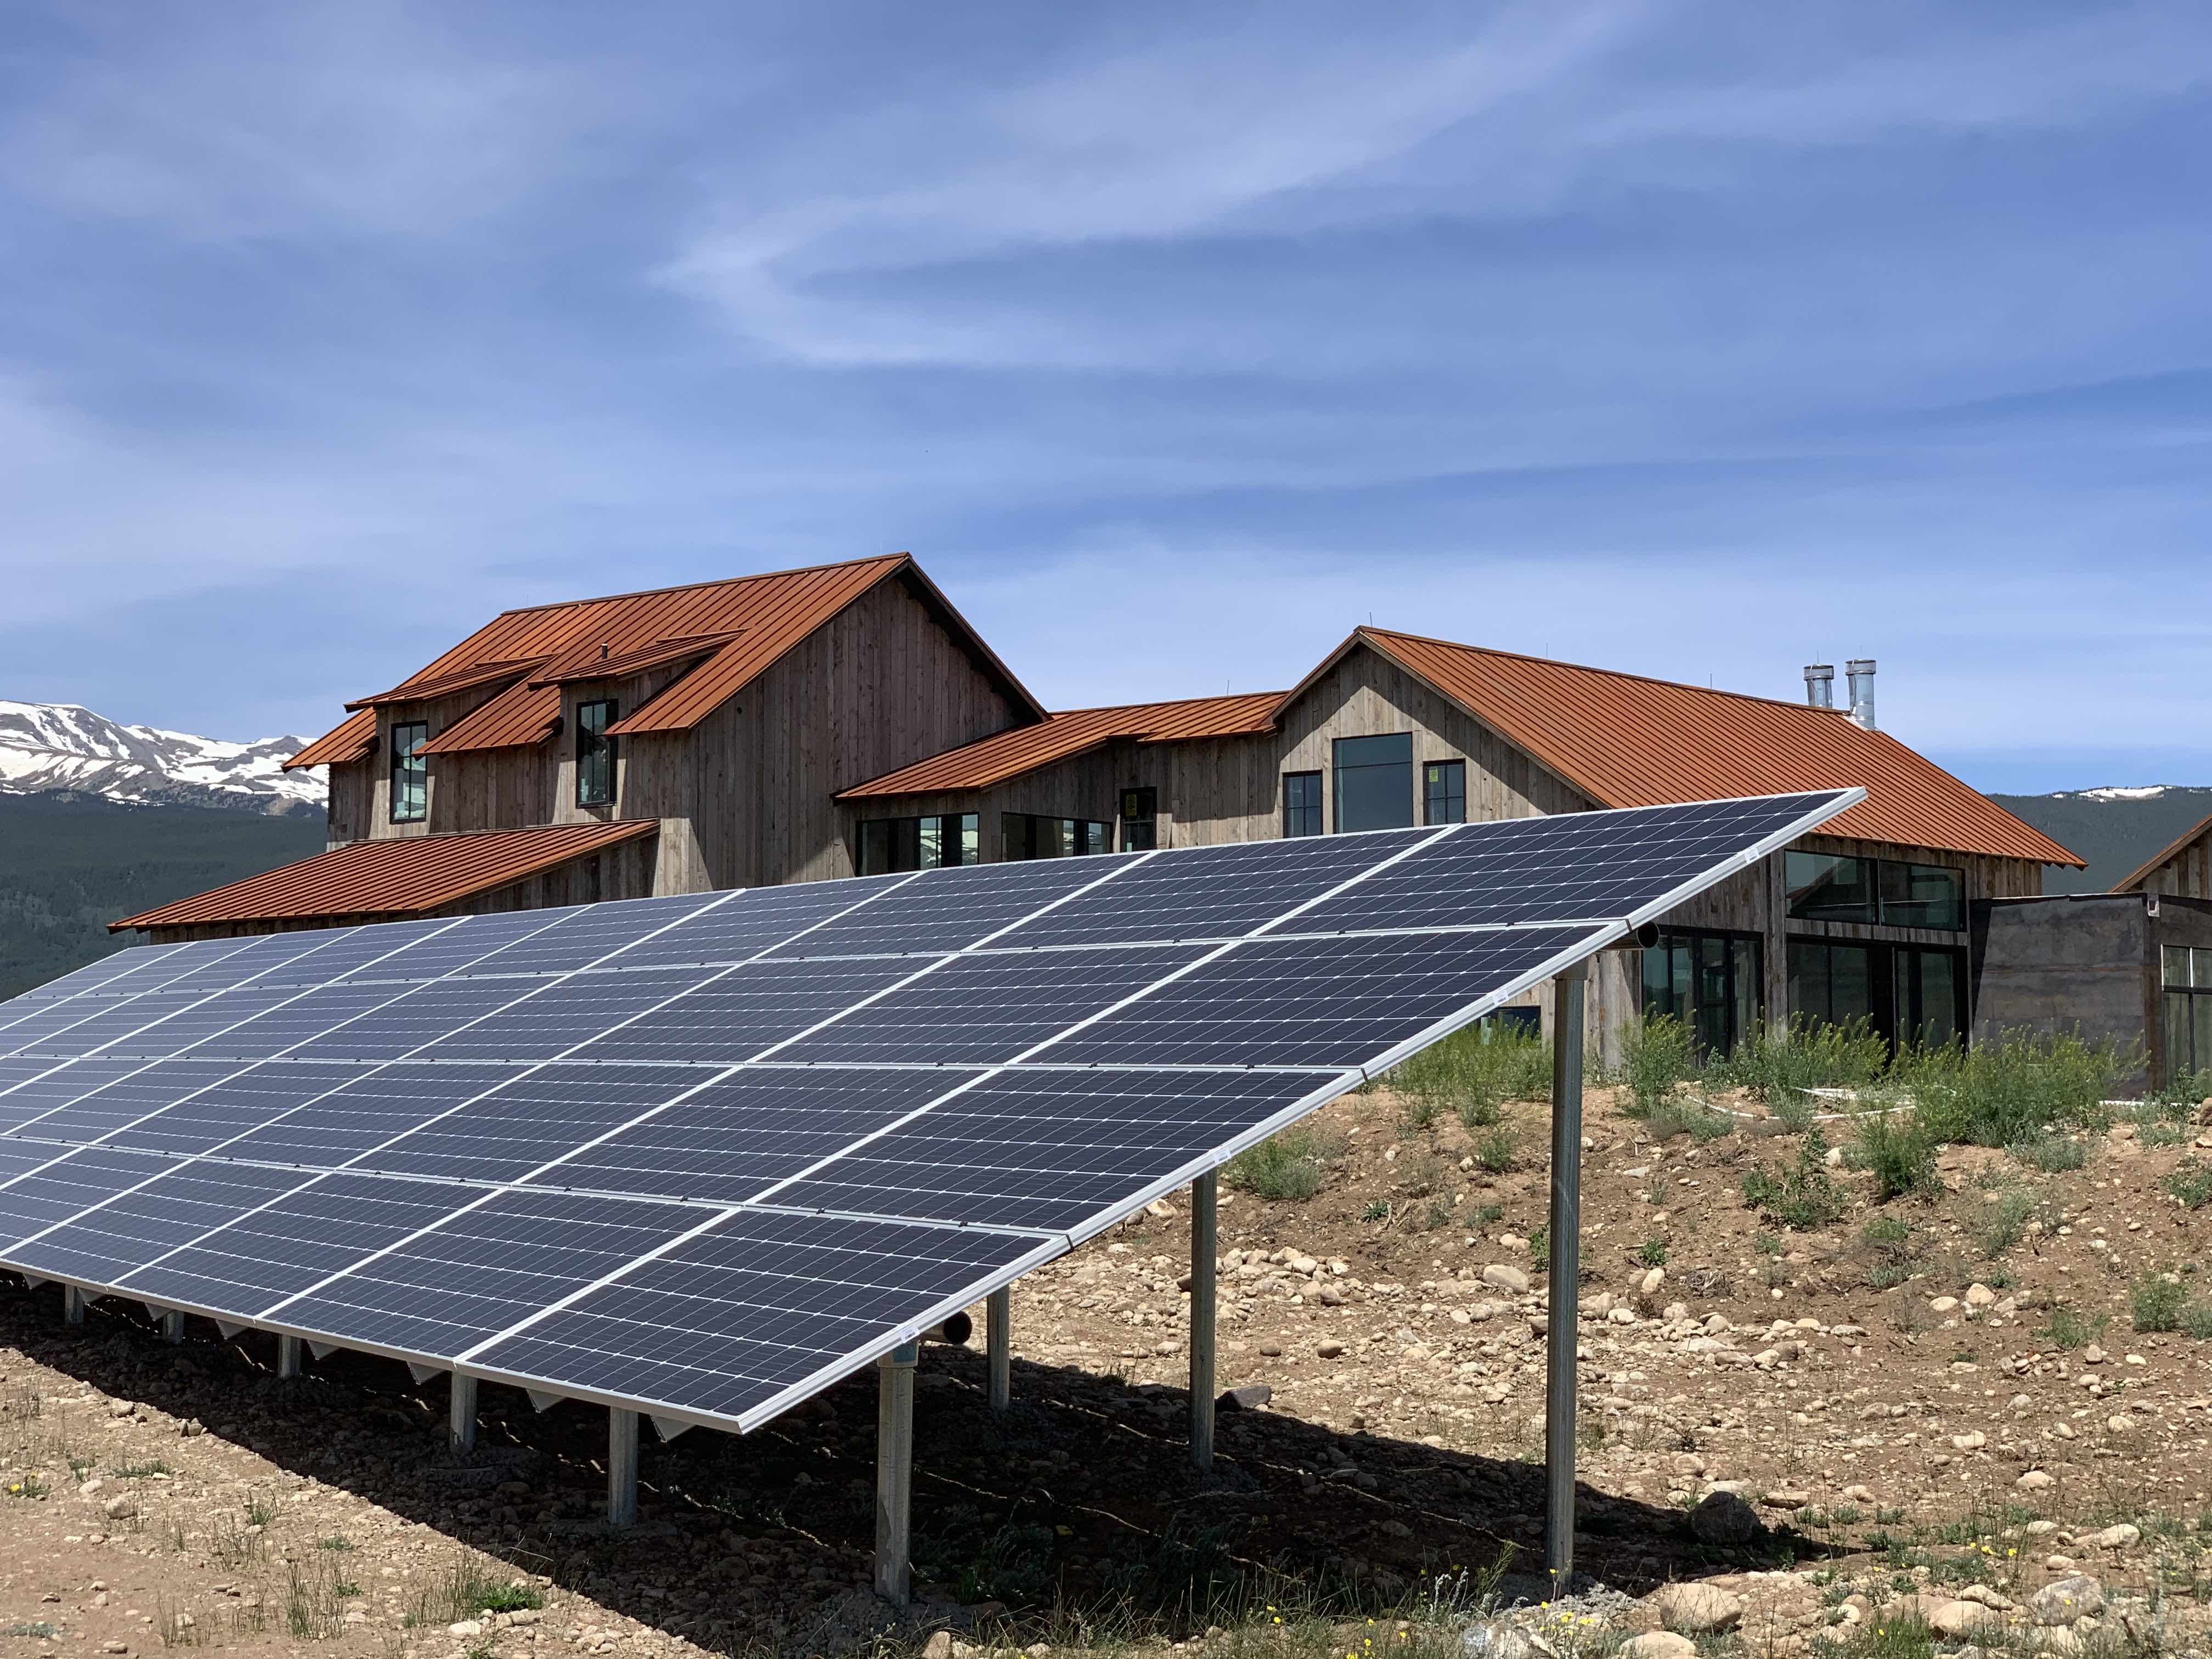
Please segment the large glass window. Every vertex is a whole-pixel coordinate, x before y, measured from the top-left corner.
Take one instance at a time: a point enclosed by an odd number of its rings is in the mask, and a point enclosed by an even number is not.
[[[2185,1073],[2212,1071],[2212,949],[2167,945],[2162,950],[2166,1081],[2172,1082]]]
[[[1425,822],[1429,824],[1458,823],[1466,821],[1466,768],[1463,760],[1426,763],[1423,768]]]
[[[1013,813],[1002,814],[1002,860],[1015,860],[1101,854],[1109,851],[1111,826],[1105,822]]]
[[[1334,743],[1334,830],[1339,833],[1408,827],[1414,823],[1413,738],[1410,732],[1378,736],[1339,738]]]
[[[1793,939],[1787,943],[1787,962],[1790,1012],[1811,1024],[1844,1024],[1856,1021],[1873,1025],[1876,1019],[1875,946]]]
[[[1646,1017],[1671,1015],[1689,1028],[1701,1052],[1723,1054],[1759,1031],[1764,1006],[1760,941],[1753,936],[1670,929],[1662,933],[1656,943],[1643,951],[1644,1007]]]
[[[616,741],[608,732],[618,718],[617,704],[612,699],[580,702],[576,710],[575,758],[576,801],[579,805],[608,805],[615,799]]]
[[[1318,836],[1323,832],[1323,801],[1322,775],[1319,772],[1289,773],[1284,775],[1283,835],[1287,838]]]
[[[1149,851],[1157,847],[1157,788],[1152,786],[1127,788],[1121,792],[1120,814],[1121,847],[1123,851]]]
[[[1894,1040],[1901,1046],[1938,1047],[1960,1040],[1962,963],[1960,952],[1946,949],[1922,949],[1898,946],[1894,963],[1895,1001]]]
[[[857,825],[859,874],[870,875],[975,864],[980,857],[979,817],[975,813],[924,816],[863,821]]]
[[[391,729],[390,817],[392,822],[422,821],[427,813],[428,758],[420,752],[428,736],[428,722],[395,723]]]
[[[1789,915],[1805,920],[1960,931],[1966,925],[1963,877],[1959,871],[1948,867],[1793,850],[1784,854]]]

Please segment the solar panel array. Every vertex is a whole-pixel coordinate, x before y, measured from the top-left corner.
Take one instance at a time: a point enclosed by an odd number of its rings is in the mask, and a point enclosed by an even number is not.
[[[942,1318],[1844,809],[1855,791],[925,872],[129,950],[0,1006],[0,1263],[34,1277],[689,1421],[750,1428]]]

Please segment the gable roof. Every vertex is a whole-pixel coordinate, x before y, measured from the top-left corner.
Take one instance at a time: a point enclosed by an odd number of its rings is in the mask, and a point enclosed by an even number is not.
[[[902,580],[975,663],[1018,707],[1040,721],[1046,713],[906,553],[504,612],[393,689],[353,705],[359,712],[287,762],[287,769],[356,760],[368,753],[376,734],[374,707],[418,700],[507,679],[514,682],[424,744],[423,753],[443,754],[536,745],[551,736],[559,721],[563,683],[696,659],[693,667],[610,729],[614,736],[683,731],[695,726],[839,612],[886,580]]]
[[[2182,834],[2108,890],[2116,894],[2141,890],[2144,883],[2160,869],[2212,830],[2212,816],[2208,816]]]
[[[1094,750],[1117,738],[1164,743],[1261,732],[1269,730],[1283,693],[1263,692],[1069,711],[1050,714],[1042,724],[1010,729],[842,791],[836,799],[847,800],[981,789],[1045,765]]]
[[[1892,737],[1856,726],[1844,711],[1706,689],[1362,626],[1283,701],[1284,708],[1353,648],[1369,647],[1515,744],[1601,806],[1613,808],[1863,785],[1868,798],[1822,827],[1822,834],[2081,867],[2084,860]]]
[[[526,830],[357,841],[313,858],[109,923],[109,931],[209,924],[416,915],[550,870],[563,863],[659,830],[658,819],[552,825]]]

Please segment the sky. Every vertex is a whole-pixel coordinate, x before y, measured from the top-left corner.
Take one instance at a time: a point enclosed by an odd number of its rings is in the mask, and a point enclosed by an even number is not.
[[[2212,9],[2179,4],[1589,0],[1423,7],[582,4],[127,6],[11,4],[0,29],[0,697],[81,703],[117,719],[234,738],[318,732],[502,608],[907,550],[1052,707],[1290,686],[1359,622],[1774,696],[1800,696],[1802,664],[1874,656],[1883,727],[1992,791],[2212,780]]]

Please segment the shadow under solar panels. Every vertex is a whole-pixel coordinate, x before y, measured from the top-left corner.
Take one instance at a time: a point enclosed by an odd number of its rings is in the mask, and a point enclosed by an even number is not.
[[[951,1069],[886,1069],[768,1066],[749,1067],[709,1085],[680,1103],[542,1173],[532,1185],[729,1202],[743,1202],[981,1074]]]
[[[957,1311],[967,1289],[987,1274],[1054,1253],[1057,1245],[1000,1233],[744,1211],[469,1358],[471,1368],[545,1380],[621,1398],[639,1399],[747,1420],[784,1393],[823,1374],[848,1369],[889,1346],[897,1329]]]
[[[1127,1199],[1309,1097],[1339,1091],[1348,1080],[1340,1073],[1282,1071],[1198,1072],[1020,1068],[1000,1072],[770,1195],[772,1204],[956,1223],[1075,1231],[1099,1218],[1116,1219]]]

